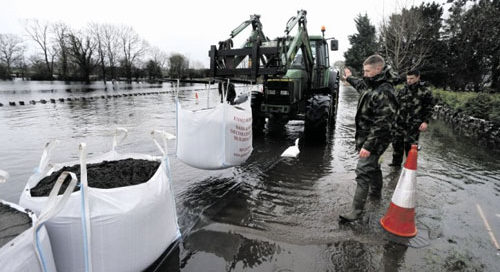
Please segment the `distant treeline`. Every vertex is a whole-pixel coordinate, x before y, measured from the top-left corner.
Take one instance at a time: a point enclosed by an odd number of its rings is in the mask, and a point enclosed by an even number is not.
[[[205,77],[207,72],[199,61],[191,63],[187,57],[178,53],[168,54],[157,47],[151,45],[137,34],[131,26],[90,23],[85,29],[78,30],[72,29],[64,23],[43,22],[36,19],[29,19],[24,21],[24,26],[28,39],[24,40],[21,35],[0,33],[0,79],[10,79],[14,77],[20,77],[35,80],[75,80],[89,82],[93,80],[125,80],[130,82],[134,80],[143,79],[155,80],[163,77],[184,78]],[[36,46],[36,53],[30,56],[26,55],[28,41],[32,41]]]
[[[376,32],[376,27],[371,24],[367,15],[359,15],[355,20],[358,33],[349,36],[351,47],[345,54],[345,64],[339,63],[335,64],[340,68],[344,65],[361,72],[363,60],[374,52],[383,55],[393,69],[403,76],[410,70],[416,68],[420,69],[424,80],[436,86],[455,91],[494,92],[500,92],[500,0],[447,0],[446,4],[427,3],[402,9],[384,19]],[[443,8],[447,8],[448,14],[443,17]]]

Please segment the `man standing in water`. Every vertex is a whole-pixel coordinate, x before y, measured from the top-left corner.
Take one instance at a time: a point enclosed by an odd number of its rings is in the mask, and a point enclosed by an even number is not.
[[[434,101],[431,92],[424,83],[420,81],[420,72],[417,70],[412,70],[407,73],[406,79],[406,83],[403,89],[397,93],[397,97],[399,105],[399,109],[396,122],[396,127],[394,130],[394,137],[392,143],[394,149],[392,162],[389,166],[400,168],[403,160],[403,154],[408,154],[412,144],[418,144],[419,133],[426,131],[430,119],[432,115],[432,111],[434,106]]]
[[[382,182],[382,174],[379,163],[379,159],[388,146],[391,140],[391,133],[394,122],[397,109],[397,100],[394,93],[393,81],[392,74],[389,67],[385,67],[385,61],[380,55],[372,55],[365,60],[363,64],[364,79],[353,78],[350,70],[346,67],[344,78],[360,93],[355,120],[356,128],[355,141],[356,149],[359,153],[359,159],[355,170],[357,185],[352,205],[352,212],[340,215],[340,219],[347,221],[354,221],[360,218],[370,189],[370,195],[376,198],[381,198]]]

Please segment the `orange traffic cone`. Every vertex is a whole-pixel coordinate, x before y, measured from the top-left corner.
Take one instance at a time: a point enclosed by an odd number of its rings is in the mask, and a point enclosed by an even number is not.
[[[417,145],[412,145],[402,172],[392,198],[390,205],[386,214],[380,221],[383,228],[387,231],[393,234],[404,237],[413,237],[417,234],[417,230],[415,224],[416,177],[417,163]]]
[[[199,97],[197,92],[195,92],[195,96],[196,102],[195,100],[196,104],[197,104],[199,100]]]

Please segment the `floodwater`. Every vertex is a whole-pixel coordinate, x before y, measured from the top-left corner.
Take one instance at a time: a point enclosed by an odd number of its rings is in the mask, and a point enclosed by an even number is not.
[[[382,164],[384,179],[383,200],[368,201],[363,219],[356,223],[338,224],[338,214],[349,210],[355,187],[354,174],[357,158],[354,148],[354,118],[358,95],[352,88],[342,87],[335,129],[330,132],[326,144],[301,143],[301,152],[297,158],[280,158],[280,154],[298,138],[302,137],[303,123],[299,121],[289,122],[281,135],[265,135],[254,139],[254,152],[243,166],[216,171],[205,171],[192,168],[175,159],[174,149],[169,150],[173,173],[173,182],[182,237],[175,246],[168,250],[168,256],[158,261],[150,270],[167,271],[499,271],[500,255],[478,211],[479,204],[495,238],[500,241],[500,152],[459,135],[448,125],[438,120],[432,121],[428,132],[421,135],[417,181],[416,225],[428,246],[417,248],[396,243],[379,225],[380,218],[385,214],[400,173],[387,166],[391,158],[391,148],[384,154]],[[170,84],[157,85],[143,84],[119,85],[106,91],[100,82],[91,86],[33,82],[0,82],[0,135],[0,169],[8,171],[11,177],[8,182],[0,185],[0,199],[16,202],[27,179],[38,163],[44,143],[57,138],[61,141],[54,155],[54,161],[75,160],[79,142],[86,142],[92,155],[110,150],[114,126],[129,129],[128,138],[118,147],[117,151],[159,154],[149,134],[153,128],[175,133],[175,95]],[[178,94],[183,106],[193,109],[207,107],[207,93],[204,85],[183,86]],[[77,101],[18,106],[8,106],[9,101],[67,98],[79,97]],[[211,89],[208,96],[211,106],[218,101],[217,90]],[[118,97],[112,95],[146,92],[146,95]],[[195,98],[195,92],[199,92],[199,103]],[[98,97],[92,100],[80,97]]]

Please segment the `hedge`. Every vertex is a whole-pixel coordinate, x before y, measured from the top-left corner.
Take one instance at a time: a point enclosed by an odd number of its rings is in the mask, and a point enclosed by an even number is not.
[[[438,104],[443,104],[458,112],[462,112],[471,116],[491,121],[500,124],[500,93],[491,94],[487,93],[465,92],[458,92],[448,91],[441,89],[433,88],[432,90],[434,98],[436,99]]]

